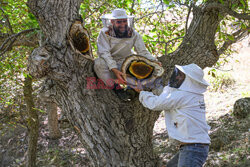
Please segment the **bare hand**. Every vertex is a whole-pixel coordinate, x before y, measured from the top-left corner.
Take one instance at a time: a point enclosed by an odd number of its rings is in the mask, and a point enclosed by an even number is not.
[[[115,75],[118,80],[118,83],[121,84],[127,84],[126,79],[125,81],[126,74],[122,73],[122,72],[115,68],[111,69],[112,71],[112,73],[113,71]]]
[[[143,90],[137,87],[139,86],[131,86],[130,84],[130,87],[134,89],[134,90],[139,93]]]
[[[158,62],[155,63],[159,64],[162,68],[162,63],[158,61]]]

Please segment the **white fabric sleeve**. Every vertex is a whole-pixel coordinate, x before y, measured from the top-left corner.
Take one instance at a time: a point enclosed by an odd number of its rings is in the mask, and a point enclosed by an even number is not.
[[[145,46],[144,42],[141,36],[138,32],[134,31],[135,35],[136,35],[135,40],[134,46],[135,52],[139,55],[143,56],[150,60],[154,60],[155,62],[156,58],[152,56]]]
[[[181,96],[180,96],[177,94],[176,96],[175,93],[170,92],[165,89],[161,94],[160,96],[155,95],[151,92],[143,91],[140,92],[139,99],[143,106],[151,110],[159,111],[164,110],[171,110],[180,107],[181,103]]]
[[[103,32],[105,31],[101,31],[99,34],[98,38],[97,39],[97,49],[98,47],[97,52],[98,56],[104,59],[107,64],[107,65],[110,70],[113,68],[118,68],[116,61],[112,58],[110,51],[111,50],[110,46],[109,41],[105,33]]]

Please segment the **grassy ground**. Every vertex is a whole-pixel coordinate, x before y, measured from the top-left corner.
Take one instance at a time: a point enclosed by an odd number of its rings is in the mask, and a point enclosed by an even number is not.
[[[250,166],[249,130],[250,126],[250,117],[243,119],[236,119],[231,115],[234,102],[238,99],[250,95],[250,58],[249,60],[250,47],[243,46],[239,54],[235,55],[231,62],[226,66],[224,68],[233,70],[228,71],[226,77],[223,73],[218,74],[220,80],[219,82],[223,81],[224,85],[214,85],[205,95],[205,98],[207,110],[207,117],[208,123],[211,127],[210,134],[212,141],[208,158],[205,167],[230,166]],[[38,145],[37,166],[52,167],[70,166],[79,167],[88,166],[88,160],[84,149],[68,122],[60,122],[60,128],[62,132],[62,138],[56,141],[53,141],[48,138],[48,127],[45,113],[41,113],[40,116],[41,123]],[[0,121],[0,167],[14,166],[24,166],[24,159],[27,148],[27,133],[26,129],[18,124],[16,124],[14,119],[10,119],[1,114]],[[163,160],[164,165],[175,154],[177,150],[176,146],[170,144],[168,140],[168,136],[165,130],[164,116],[162,114],[155,124],[154,133],[154,148]],[[218,83],[218,82],[206,76],[207,80],[212,80],[214,84]],[[216,91],[212,88],[219,87]],[[206,75],[209,68],[205,70]]]

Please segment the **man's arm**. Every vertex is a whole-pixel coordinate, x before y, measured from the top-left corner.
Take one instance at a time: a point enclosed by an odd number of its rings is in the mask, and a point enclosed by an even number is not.
[[[109,69],[110,70],[114,68],[118,69],[117,68],[117,64],[116,62],[111,55],[110,49],[111,50],[108,38],[107,39],[105,32],[101,30],[97,39],[97,52],[98,56],[104,59]]]
[[[159,111],[164,110],[171,110],[179,107],[181,103],[181,96],[177,95],[180,93],[173,93],[169,91],[169,87],[165,87],[163,91],[160,96],[155,95],[151,92],[145,91],[140,91],[139,99],[141,103],[142,103],[144,107],[148,108],[151,110]]]

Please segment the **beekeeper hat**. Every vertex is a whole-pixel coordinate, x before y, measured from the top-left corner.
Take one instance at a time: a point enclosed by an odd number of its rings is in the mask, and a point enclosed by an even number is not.
[[[177,68],[192,79],[204,85],[209,86],[209,83],[202,77],[204,77],[204,73],[203,71],[198,65],[194,64],[191,64],[182,66],[178,65],[175,65],[176,69]]]
[[[123,9],[121,9],[117,8],[119,9],[114,9],[111,14],[106,14],[101,17],[103,19],[123,19],[134,18],[134,16],[129,16],[127,15],[125,10]]]

